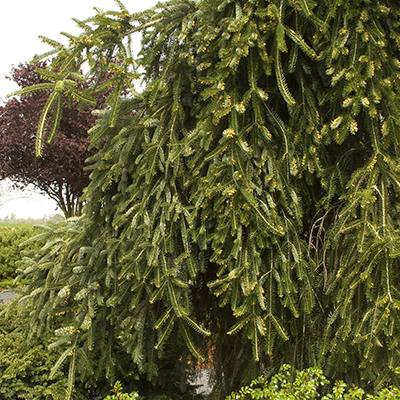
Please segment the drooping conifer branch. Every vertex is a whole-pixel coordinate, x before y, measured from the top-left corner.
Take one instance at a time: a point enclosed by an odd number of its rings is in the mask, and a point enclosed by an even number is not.
[[[106,109],[97,113],[102,117],[90,133],[92,144],[104,143],[93,158],[91,181],[85,194],[85,214],[77,224],[68,222],[63,244],[52,242],[30,261],[32,284],[26,293],[42,310],[32,314],[31,325],[38,329],[38,320],[58,324],[53,315],[69,308],[60,324],[73,327],[77,340],[76,361],[82,351],[94,366],[93,343],[101,346],[101,361],[111,368],[116,356],[109,340],[116,340],[137,365],[138,371],[153,380],[157,373],[156,352],[160,354],[178,338],[187,346],[181,357],[202,359],[209,350],[222,385],[235,385],[259,373],[261,368],[276,368],[280,362],[291,362],[301,368],[317,363],[328,365],[328,373],[337,378],[352,373],[354,381],[387,379],[400,357],[393,350],[400,334],[398,278],[396,272],[398,261],[399,133],[399,5],[394,2],[341,1],[321,2],[204,0],[200,2],[170,1],[140,15],[129,15],[122,5],[120,13],[101,13],[83,23],[84,34],[71,40],[71,47],[60,51],[54,64],[65,74],[76,72],[85,56],[93,68],[90,72],[100,79],[108,68],[113,70],[116,78],[97,88],[114,87]],[[135,75],[125,40],[135,29],[143,32],[142,50],[137,63],[144,68],[144,93],[125,95]],[[43,278],[52,283],[36,292],[36,285],[43,285]],[[61,300],[49,305],[55,296]],[[389,374],[379,372],[385,366]]]

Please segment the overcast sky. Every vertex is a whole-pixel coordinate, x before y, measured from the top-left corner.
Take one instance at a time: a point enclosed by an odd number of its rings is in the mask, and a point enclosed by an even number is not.
[[[117,4],[112,0],[70,0],[66,1],[44,0],[0,0],[0,21],[1,35],[0,48],[1,52],[0,63],[0,99],[5,99],[6,95],[18,89],[18,86],[5,78],[10,72],[12,68],[22,62],[31,61],[35,54],[41,54],[52,49],[47,45],[43,44],[38,37],[40,35],[48,37],[64,44],[68,44],[68,39],[59,33],[63,31],[76,35],[82,32],[71,18],[82,20],[95,14],[94,6],[104,11],[118,9]],[[9,199],[0,205],[0,219],[13,213],[20,218],[32,217],[37,218],[55,213],[55,203],[43,197],[30,195],[28,199],[13,200]],[[155,0],[122,0],[122,2],[130,12],[137,12],[152,7],[159,2]],[[19,193],[15,193],[14,198],[24,196]],[[139,50],[139,44],[136,44],[134,50]]]

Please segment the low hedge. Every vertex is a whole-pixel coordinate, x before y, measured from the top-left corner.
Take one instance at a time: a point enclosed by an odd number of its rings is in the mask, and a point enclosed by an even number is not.
[[[30,251],[43,245],[45,243],[39,242],[32,242],[23,247],[22,243],[41,232],[35,226],[22,224],[21,225],[9,227],[7,226],[0,226],[0,287],[8,286],[4,282],[12,282],[16,276],[16,262],[22,259],[21,250],[25,250]]]

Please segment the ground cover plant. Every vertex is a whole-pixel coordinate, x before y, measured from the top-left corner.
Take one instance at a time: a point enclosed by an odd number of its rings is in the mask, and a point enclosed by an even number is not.
[[[32,336],[54,331],[54,345],[63,348],[58,364],[71,366],[67,398],[73,394],[73,383],[97,373],[113,381],[118,377],[120,352],[130,359],[139,383],[157,388],[171,376],[161,374],[163,362],[175,360],[170,371],[186,382],[184,365],[195,365],[193,360],[213,362],[216,399],[260,375],[261,371],[277,372],[281,363],[290,362],[295,369],[322,366],[328,378],[377,387],[399,380],[394,370],[400,363],[399,267],[400,105],[400,3],[390,0],[339,0],[314,2],[310,0],[171,0],[143,13],[131,14],[118,0],[119,11],[102,12],[80,23],[82,35],[70,37],[68,48],[47,38],[55,57],[42,75],[49,82],[26,88],[19,94],[42,89],[51,91],[40,121],[48,121],[50,131],[56,134],[60,107],[68,97],[89,103],[96,92],[112,88],[105,108],[96,112],[100,119],[89,132],[91,145],[100,149],[90,160],[91,181],[85,191],[84,215],[48,229],[46,246],[25,260],[24,274],[31,282],[24,295],[35,308],[24,325]],[[130,52],[129,39],[136,31],[142,34],[142,50],[137,61]],[[139,95],[131,88],[141,66],[146,88]],[[42,123],[37,130],[38,155],[47,134]],[[77,81],[90,80],[93,85],[81,92]],[[79,73],[85,62],[90,69],[86,78]],[[111,71],[114,77],[100,84],[104,75]]]
[[[289,364],[281,366],[279,372],[268,380],[264,375],[252,381],[250,385],[243,387],[239,390],[231,393],[225,400],[246,400],[255,399],[259,400],[263,399],[268,400],[312,400],[321,398],[323,400],[356,399],[360,400],[364,399],[373,400],[396,400],[400,398],[400,391],[397,387],[391,386],[385,388],[378,391],[373,394],[367,394],[364,390],[353,385],[349,387],[344,381],[336,381],[332,386],[319,368],[312,367],[301,371],[293,371]]]
[[[117,399],[126,400],[134,400],[139,396],[138,393],[134,392],[129,394],[127,393],[123,393],[122,391],[122,387],[121,382],[117,381],[114,386],[112,390],[115,394],[107,396],[104,400],[119,400]]]

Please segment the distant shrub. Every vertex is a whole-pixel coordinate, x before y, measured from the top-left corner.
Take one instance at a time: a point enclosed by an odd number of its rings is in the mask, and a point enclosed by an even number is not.
[[[12,227],[0,226],[0,282],[16,278],[16,262],[22,259],[21,250],[25,250],[30,251],[40,247],[43,243],[39,241],[28,244],[22,248],[21,245],[30,238],[40,233],[38,229],[33,226],[27,225],[21,225]]]
[[[30,225],[45,224],[49,222],[58,222],[65,218],[58,214],[57,215],[45,216],[41,218],[30,218],[32,217],[24,218],[18,218],[11,216],[11,218],[10,219],[7,215],[5,218],[0,218],[0,226],[15,226],[23,224]]]
[[[320,398],[323,386],[327,387],[329,383],[319,368],[311,368],[301,371],[297,371],[293,374],[289,365],[283,365],[278,373],[271,378],[261,377],[254,381],[248,386],[242,387],[238,392],[234,392],[225,399],[228,400],[248,400],[252,399],[263,400],[312,400]],[[348,400],[353,399],[364,400],[400,400],[400,391],[397,387],[391,386],[383,389],[374,394],[366,394],[363,389],[353,386],[349,386],[342,381],[337,381],[329,392],[322,396],[321,400]],[[326,388],[325,392],[329,391]]]

